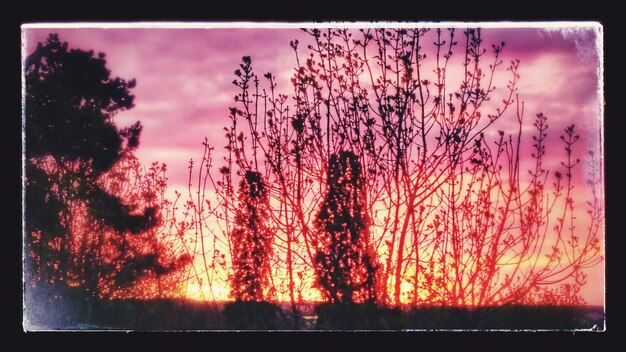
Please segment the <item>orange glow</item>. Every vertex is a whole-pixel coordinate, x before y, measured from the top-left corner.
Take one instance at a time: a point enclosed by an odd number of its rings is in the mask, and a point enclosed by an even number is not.
[[[388,162],[400,154],[411,155],[400,176],[370,168],[366,210],[370,219],[368,245],[376,248],[378,270],[375,287],[386,292],[375,292],[385,304],[416,304],[489,305],[511,300],[528,303],[578,299],[562,291],[570,285],[586,286],[581,268],[593,266],[603,252],[600,203],[604,200],[584,184],[587,171],[579,166],[572,177],[573,160],[588,150],[578,149],[572,154],[573,125],[567,149],[558,139],[563,127],[576,120],[560,121],[559,112],[546,112],[561,130],[547,132],[547,117],[536,106],[524,116],[524,107],[516,86],[520,77],[520,60],[512,60],[508,70],[513,76],[494,74],[496,65],[490,65],[489,87],[493,84],[493,99],[476,99],[471,110],[455,113],[452,93],[449,110],[440,98],[432,100],[432,114],[425,114],[423,104],[407,94],[408,111],[414,118],[408,131],[431,130],[416,143],[417,133],[407,142],[394,141],[404,152],[388,151],[384,145],[392,145],[381,136],[372,143],[381,149],[373,154],[360,138],[354,138],[348,148],[360,150],[363,165],[374,165],[373,161]],[[277,168],[256,161],[259,145],[270,161],[272,155],[290,155],[291,151],[278,146],[300,143],[272,126],[289,126],[293,119],[272,101],[257,102],[253,114],[247,104],[237,97],[234,102],[244,110],[233,109],[227,158],[220,154],[218,141],[207,139],[202,158],[196,160],[196,170],[190,165],[189,182],[181,185],[179,194],[184,194],[187,225],[182,231],[189,240],[185,250],[195,259],[189,276],[192,283],[184,295],[194,299],[226,299],[232,276],[239,277],[232,269],[232,232],[241,202],[235,190],[243,172],[248,172],[247,160],[233,163],[231,153],[244,160],[253,158],[245,152],[253,148],[256,172],[263,171],[267,182],[274,187],[268,202],[272,214],[269,226],[273,232],[273,257],[259,256],[271,265],[271,274],[260,296],[279,301],[321,300],[320,292],[315,287],[315,250],[320,248],[316,218],[324,199],[325,179],[332,172],[323,153],[313,151],[304,158],[304,169],[287,163]],[[333,130],[331,124],[361,124],[340,109],[344,101],[338,96],[321,99],[334,83],[327,80],[334,77],[303,66],[293,74],[292,84],[301,95],[296,100],[296,110],[328,115],[326,122],[312,118],[310,131],[297,129],[304,134],[327,130],[326,153],[341,151],[346,136]],[[351,98],[364,108],[362,120],[369,121],[369,107],[375,100],[367,91],[383,93],[374,81],[387,71],[386,65],[369,69],[369,78],[364,72],[347,70],[360,56],[352,53],[346,56],[337,52],[313,52],[311,57],[321,65],[330,57],[345,64],[336,70],[352,80]],[[442,82],[439,87],[475,85],[470,90],[482,95],[481,77],[485,76],[476,57],[474,74],[462,69],[461,56],[453,56],[449,70],[438,60],[415,62],[418,72],[436,73],[429,79]],[[532,77],[561,76],[552,63],[566,60],[569,55],[544,55],[526,71]],[[247,76],[237,72],[241,97],[252,95]],[[429,82],[407,70],[405,79],[420,89]],[[547,89],[544,80],[531,79],[527,89],[544,94]],[[224,160],[230,163],[218,172],[205,166],[220,167],[214,160]],[[253,115],[256,122],[241,130],[236,119],[251,121]],[[252,73],[251,59],[245,56],[242,70]],[[274,84],[267,87],[255,80],[255,89],[268,89],[274,97]],[[596,202],[594,213],[581,200],[592,199]],[[559,165],[569,168],[567,180],[561,176],[564,171]],[[503,59],[494,45],[495,62]],[[317,80],[321,85],[308,85],[308,79]],[[200,181],[209,177],[214,187]],[[393,113],[385,118],[403,120]],[[266,129],[259,135],[260,121]],[[466,86],[458,96],[464,96],[468,90]],[[569,164],[560,163],[566,156]],[[507,89],[495,90],[496,85]]]
[[[470,77],[463,66],[462,47],[456,48],[449,65],[439,68],[440,60],[430,60],[436,55],[432,46],[421,53],[430,58],[415,66],[424,77],[414,77],[416,72],[407,70],[405,79],[421,89],[430,85],[426,107],[433,112],[422,116],[422,124],[430,125],[431,135],[418,142],[416,131],[426,129],[418,123],[420,115],[416,96],[407,100],[413,136],[405,152],[410,160],[403,172],[407,180],[393,182],[392,172],[374,170],[367,207],[372,222],[369,229],[372,246],[376,248],[381,279],[377,284],[384,292],[387,304],[417,304],[443,301],[447,304],[475,304],[478,290],[494,291],[491,303],[503,295],[498,288],[515,286],[513,280],[526,281],[537,273],[556,272],[555,276],[545,275],[544,280],[569,283],[573,278],[558,273],[577,267],[576,246],[567,244],[568,239],[585,238],[587,228],[595,226],[589,218],[585,201],[592,198],[590,189],[586,187],[586,153],[597,141],[600,114],[592,98],[598,83],[596,59],[586,62],[580,61],[580,53],[563,49],[567,40],[553,42],[557,50],[543,50],[545,44],[530,48],[526,44],[550,41],[541,34],[521,31],[502,38],[507,41],[506,55],[496,58],[507,64],[509,60],[521,58],[520,75],[524,77],[510,93],[505,88],[512,78],[503,69],[493,76],[494,93],[477,110],[483,115],[466,112],[467,122],[451,108],[446,114],[446,103],[439,99],[435,102],[436,88],[431,84],[440,81],[450,95],[451,103],[456,102],[452,94],[466,78],[473,82],[487,73],[487,60],[481,59],[485,67]],[[211,57],[213,47],[223,47],[230,57],[217,67],[206,67],[193,64],[180,65],[177,69],[185,70],[203,67],[203,71],[181,72],[176,80],[170,81],[174,73],[155,78],[154,82],[170,82],[158,85],[144,84],[137,86],[138,102],[136,110],[116,116],[121,122],[139,112],[153,117],[155,111],[164,111],[168,119],[146,119],[146,128],[138,155],[142,161],[158,159],[167,163],[173,171],[165,196],[174,204],[164,218],[171,219],[164,230],[176,252],[194,258],[182,274],[174,293],[197,301],[231,301],[232,257],[232,242],[233,218],[241,204],[236,197],[238,176],[233,164],[222,172],[228,152],[223,147],[226,142],[222,128],[230,123],[226,117],[234,90],[227,75],[237,64],[236,59],[248,51],[252,56],[256,73],[275,71],[277,94],[288,93],[294,88],[291,79],[298,76],[294,69],[298,64],[286,43],[299,33],[276,34],[265,33],[263,40],[242,37],[230,45],[206,44],[230,35],[213,35],[216,31],[204,31],[206,45],[198,46],[193,35],[180,43],[196,50],[208,50],[197,55],[183,55],[175,50],[161,55],[181,55],[180,61]],[[336,74],[353,82],[352,94],[365,94],[359,98],[367,113],[350,122],[346,113],[340,113],[342,98],[332,102],[319,99],[328,92],[303,83],[296,90],[302,99],[285,96],[285,107],[278,108],[268,99],[274,93],[260,75],[260,90],[269,95],[258,101],[253,118],[266,130],[258,132],[241,117],[237,129],[241,137],[241,150],[249,152],[254,135],[261,135],[254,148],[260,159],[259,165],[273,189],[269,200],[274,252],[271,258],[271,277],[263,294],[271,301],[320,301],[324,299],[318,289],[314,288],[315,274],[312,264],[316,245],[314,219],[324,195],[324,171],[321,153],[312,152],[300,172],[301,180],[294,177],[296,171],[293,160],[281,169],[289,179],[286,186],[281,185],[278,177],[263,160],[263,152],[271,151],[268,136],[280,137],[278,141],[286,146],[279,154],[294,159],[291,149],[296,141],[291,128],[295,111],[316,111],[321,116],[328,116],[328,122],[315,122],[318,131],[331,131],[331,120],[358,125],[380,111],[367,108],[377,105],[375,79],[385,71],[370,57],[373,78],[368,77],[365,66],[362,73],[349,71],[350,64],[342,67]],[[544,143],[548,150],[541,167],[547,169],[544,182],[545,189],[538,201],[541,215],[533,218],[530,193],[531,179],[527,172],[535,166],[532,157],[533,117],[540,112],[545,112],[552,126]],[[572,183],[576,187],[571,196],[576,209],[568,215],[566,196],[561,188],[558,202],[548,205],[556,197],[553,186],[555,171],[565,173],[560,163],[565,156],[563,145],[558,139],[564,127],[575,122],[583,143],[576,144],[573,159],[581,157],[581,165],[576,168]],[[475,138],[484,131],[486,138],[478,143],[477,151],[471,152],[471,142],[461,154],[465,160],[453,165],[445,154],[454,150],[435,142],[438,132],[468,129],[474,123],[468,138]],[[134,61],[114,55],[116,46],[111,45],[109,58],[116,69],[137,69],[145,78],[163,71],[153,67],[135,66]],[[507,149],[484,173],[477,165],[487,165],[490,158],[478,155],[481,144],[490,148],[491,157],[497,153],[495,146],[499,136],[510,139]],[[317,149],[329,151],[339,145],[362,151],[366,164],[377,158],[367,153],[362,139],[354,138],[353,145],[343,146],[343,135],[340,143],[331,143],[329,138],[320,138]],[[604,282],[601,268],[587,277],[588,283],[583,287],[594,292],[590,297],[596,303],[600,302]],[[600,224],[596,233],[600,248],[598,257],[604,254],[603,210],[596,219]],[[389,144],[377,130],[378,139],[373,142],[389,163],[394,157],[382,147]],[[226,198],[221,182],[225,182],[226,174],[231,175],[236,194]],[[152,40],[139,40],[129,32],[115,40],[131,39],[132,45],[148,45]],[[524,132],[522,140],[517,147],[519,168],[513,171],[517,130]],[[323,88],[331,75],[322,76],[313,70],[309,73]],[[340,64],[352,57],[325,52],[325,58],[336,60]],[[493,124],[487,124],[486,116],[496,110],[504,112]],[[526,117],[516,116],[515,104],[525,101]],[[256,60],[257,50],[268,48],[275,54]],[[559,231],[555,230],[559,217],[576,219],[575,226],[562,219]],[[300,54],[304,54],[306,45],[314,39],[301,38]],[[424,43],[435,41],[435,30],[424,36]],[[285,132],[272,132],[270,125],[280,123]],[[511,188],[518,188],[517,194],[509,197],[506,206],[504,199]],[[571,82],[585,82],[584,88],[570,89]],[[204,137],[208,149],[199,155],[200,143]],[[426,209],[419,219],[412,218],[421,206]],[[190,111],[189,107],[199,102],[206,105]],[[184,125],[186,133],[171,133]],[[515,44],[516,40],[527,36],[532,39]],[[477,95],[487,82],[475,86]],[[91,33],[86,44],[101,34]],[[524,227],[525,216],[529,218],[530,226]],[[381,128],[376,117],[373,129]],[[597,155],[602,154],[599,145],[595,145]],[[599,203],[603,204],[603,194],[598,194]],[[453,141],[459,132],[447,136]],[[241,105],[242,100],[235,100],[234,106]],[[448,174],[448,166],[454,166],[453,171]],[[287,250],[292,261],[287,264]],[[36,41],[28,40],[32,49]],[[393,120],[398,117],[392,114],[388,118]],[[327,61],[315,58],[319,64]],[[206,77],[221,77],[215,81]],[[504,243],[510,237],[513,244]],[[528,236],[535,238],[523,243]],[[507,275],[514,276],[508,283]],[[424,150],[424,159],[418,157]],[[191,156],[192,164],[186,164]]]
[[[195,277],[192,269],[188,283],[181,285],[182,296],[197,301],[233,301],[228,280],[231,260],[227,247],[217,247],[222,255],[222,265],[216,265],[207,269],[214,281],[211,285],[207,284],[207,271],[204,267],[204,262],[201,255],[196,255],[193,265],[201,280],[201,285]],[[305,302],[320,302],[325,301],[319,290],[313,287],[314,277],[314,270],[308,265],[303,271],[302,278],[296,278],[295,283],[299,288],[296,294],[296,301]],[[404,271],[400,285],[401,289],[400,304],[411,304],[415,302],[413,298],[415,288],[412,282],[415,276],[415,264],[408,264]],[[418,276],[419,283],[417,291],[418,301],[427,304],[434,303],[429,300],[429,293],[440,291],[442,288],[432,284],[428,288],[424,276],[421,272]],[[276,281],[274,282],[276,289],[272,301],[286,302],[290,300],[289,292]],[[525,261],[518,266],[524,271],[534,265],[541,267],[549,264],[549,258],[545,256],[538,256],[535,261]],[[225,227],[218,222],[207,222],[204,231],[212,235],[219,235]],[[502,276],[512,273],[506,264],[516,259],[511,253],[501,257],[499,261],[501,268]],[[272,277],[283,279],[287,277],[286,269],[275,266],[272,272]],[[589,227],[589,221],[581,211],[577,215],[579,219],[578,227],[582,229]],[[393,295],[395,276],[392,272],[386,285],[389,296]],[[387,249],[384,245],[378,249],[379,262],[383,263],[385,258],[388,254]],[[383,225],[385,212],[379,211],[374,223]],[[372,226],[371,231],[375,238],[383,232],[380,226]],[[602,276],[590,274],[588,280],[595,285]],[[460,305],[473,305],[471,297],[467,296],[464,301],[454,303]],[[449,277],[445,285],[447,290],[452,290],[454,278]],[[407,209],[406,205],[399,205],[400,215],[405,216]],[[556,213],[563,212],[563,205],[558,204],[552,209]],[[189,231],[185,235],[190,239],[196,238],[196,232]],[[554,237],[544,244],[548,247],[554,245]],[[205,238],[205,244],[207,248],[213,248],[211,243]],[[405,247],[407,252],[411,244],[407,243]],[[463,261],[468,261],[469,257],[465,254]],[[307,254],[303,252],[299,255],[305,256]],[[527,187],[527,183],[523,183],[523,187]],[[383,238],[388,238],[388,232]],[[421,253],[422,256],[429,253]]]
[[[201,301],[231,301],[233,300],[230,296],[229,288],[217,285],[210,286],[206,284],[199,285],[197,282],[193,283],[194,282],[186,284],[183,288],[184,296],[185,297],[192,300]]]

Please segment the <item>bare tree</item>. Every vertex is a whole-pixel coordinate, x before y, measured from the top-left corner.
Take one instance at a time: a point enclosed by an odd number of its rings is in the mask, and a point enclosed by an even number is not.
[[[533,137],[521,134],[526,123],[523,102],[518,98],[519,60],[511,60],[505,71],[510,77],[503,87],[496,88],[503,66],[503,42],[485,47],[479,29],[455,30],[416,28],[350,30],[352,29],[304,29],[306,48],[297,40],[290,42],[296,59],[291,96],[277,93],[276,77],[265,73],[266,86],[252,71],[250,58],[245,56],[234,83],[240,91],[230,112],[231,124],[227,129],[227,155],[215,183],[209,170],[211,146],[205,145],[205,156],[201,164],[207,166],[204,181],[198,178],[203,194],[205,185],[216,187],[218,203],[206,216],[219,218],[221,234],[212,231],[214,238],[231,238],[237,212],[233,185],[250,171],[256,172],[268,188],[268,226],[273,232],[272,270],[267,289],[271,297],[289,297],[295,315],[296,304],[313,285],[319,253],[332,253],[332,243],[325,240],[330,231],[313,231],[318,214],[329,206],[332,159],[349,151],[359,173],[359,205],[368,221],[368,253],[372,263],[379,263],[376,301],[388,305],[412,304],[487,305],[510,303],[577,303],[585,278],[583,270],[601,261],[602,200],[598,188],[599,164],[592,153],[589,193],[593,195],[587,214],[575,208],[573,175],[578,162],[574,148],[578,138],[573,125],[564,129],[565,163],[551,173],[545,166],[547,118],[538,112],[534,125],[537,131]],[[517,123],[517,132],[508,133],[497,129],[502,120]],[[524,144],[531,142],[536,150],[530,155],[522,154]],[[585,231],[575,224],[585,216],[589,225]],[[523,160],[533,160],[534,165],[526,174]],[[202,196],[192,206],[202,208]],[[324,280],[327,294],[332,280]],[[451,72],[460,73],[460,78],[452,79]]]

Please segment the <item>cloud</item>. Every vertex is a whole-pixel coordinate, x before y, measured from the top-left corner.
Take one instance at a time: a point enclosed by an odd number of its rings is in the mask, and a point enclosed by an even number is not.
[[[92,29],[33,29],[26,32],[26,48],[29,53],[52,32],[58,33],[62,41],[67,41],[70,47],[105,53],[108,67],[113,75],[128,79],[137,78],[137,86],[132,92],[136,96],[134,109],[116,115],[116,123],[121,127],[140,120],[144,127],[138,153],[146,163],[156,160],[167,163],[171,170],[181,169],[185,172],[170,171],[170,178],[177,183],[183,175],[186,179],[186,165],[189,159],[201,155],[203,138],[208,137],[219,153],[225,143],[222,127],[228,123],[228,107],[233,104],[233,98],[237,91],[232,82],[235,77],[233,73],[244,55],[252,56],[254,68],[258,70],[260,76],[266,72],[277,72],[296,65],[288,59],[292,57],[289,41],[301,32],[297,30],[251,29]],[[284,79],[280,84],[287,85]]]
[[[137,78],[135,108],[117,115],[116,122],[122,127],[140,119],[144,127],[137,155],[146,166],[153,161],[165,162],[168,166],[169,183],[172,188],[183,189],[187,183],[189,159],[199,160],[202,156],[204,137],[214,148],[214,166],[221,167],[225,141],[223,128],[228,122],[228,107],[232,105],[237,88],[231,83],[243,55],[251,55],[254,70],[262,80],[263,73],[272,72],[278,79],[278,91],[291,93],[289,79],[296,64],[295,56],[289,45],[290,40],[297,39],[301,42],[300,58],[304,59],[307,39],[302,31],[294,29],[92,29],[26,29],[26,50],[28,54],[51,32],[55,32],[73,48],[92,49],[96,52],[104,52],[113,75],[128,79]],[[541,111],[548,116],[551,128],[548,140],[549,146],[546,165],[557,167],[565,154],[558,137],[565,126],[575,122],[581,135],[579,153],[598,147],[600,126],[598,87],[598,67],[600,58],[597,48],[598,30],[586,28],[563,30],[528,28],[482,29],[484,49],[502,41],[506,42],[501,58],[504,62],[493,83],[498,87],[488,109],[492,111],[504,96],[510,75],[505,69],[510,60],[520,59],[521,79],[518,92],[525,105],[525,130],[531,131],[535,115]],[[462,76],[462,30],[456,30],[457,46],[449,67],[449,89],[458,89]],[[517,131],[514,105],[497,124],[498,128]],[[431,30],[424,44],[431,59],[435,53],[432,44],[435,32]],[[533,141],[525,141],[524,152],[530,154]],[[426,59],[426,67],[432,81],[432,68]],[[578,173],[581,180],[586,170],[583,165]]]
[[[27,29],[27,51],[32,51],[38,41],[44,40],[49,32],[56,32],[73,47],[105,52],[109,66],[114,76],[137,79],[135,108],[116,116],[117,123],[121,126],[140,120],[144,126],[141,142],[140,153],[146,162],[157,160],[168,163],[170,170],[181,169],[185,171],[170,177],[177,182],[185,174],[187,160],[201,156],[203,138],[208,137],[210,145],[215,146],[216,160],[220,161],[225,143],[223,128],[228,122],[228,107],[232,105],[237,88],[231,83],[243,55],[252,55],[253,70],[261,77],[266,72],[272,72],[279,80],[279,92],[290,92],[289,78],[296,64],[294,54],[289,45],[289,40],[298,39],[301,43],[301,59],[304,55],[306,36],[302,31],[294,29],[255,29],[251,28],[229,29],[92,29]],[[507,42],[501,58],[506,62],[515,59],[521,59],[520,72],[522,76],[518,92],[525,105],[526,121],[530,122],[538,112],[546,114],[553,129],[558,131],[574,121],[589,135],[584,138],[587,147],[597,144],[599,132],[598,73],[597,30],[588,28],[566,29],[520,28],[482,29],[483,47],[487,48],[502,41]],[[462,59],[463,30],[456,29],[457,46],[449,70],[449,86],[457,89],[461,79],[460,63]],[[493,102],[502,101],[509,76],[502,66],[493,83],[499,88],[494,94]],[[514,130],[516,119],[512,108],[499,123],[499,127]],[[436,31],[431,31],[424,42],[429,43],[435,39]],[[427,52],[434,49],[424,44]],[[533,129],[530,123],[524,129]],[[495,109],[493,104],[488,109]]]

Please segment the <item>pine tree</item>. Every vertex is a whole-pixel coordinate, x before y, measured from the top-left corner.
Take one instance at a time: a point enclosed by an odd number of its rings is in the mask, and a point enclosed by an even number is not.
[[[327,190],[323,203],[315,221],[318,232],[318,247],[315,257],[315,269],[317,277],[317,286],[331,303],[353,303],[374,302],[376,298],[376,279],[377,267],[375,255],[369,243],[369,227],[370,221],[365,209],[364,179],[361,173],[361,167],[357,155],[348,151],[344,151],[338,154],[331,155],[329,164]]]
[[[266,225],[269,214],[269,205],[267,187],[259,172],[248,170],[245,174],[239,185],[238,197],[239,205],[235,221],[235,228],[232,233],[233,259],[232,296],[238,301],[264,301],[266,297],[264,290],[269,286],[270,268],[270,259],[272,252],[272,234]]]
[[[112,119],[115,114],[132,108],[134,97],[130,92],[136,82],[111,77],[104,54],[68,48],[68,44],[60,41],[58,35],[52,33],[44,44],[39,43],[36,49],[25,61],[25,206],[25,278],[30,287],[54,288],[53,291],[64,292],[69,288],[78,289],[88,296],[96,298],[113,295],[117,289],[130,286],[146,275],[162,275],[174,267],[162,262],[160,249],[154,251],[153,239],[144,236],[160,222],[160,216],[156,204],[149,205],[138,198],[134,202],[108,189],[107,183],[124,181],[115,170],[133,157],[133,152],[137,148],[142,127],[139,122],[125,128],[118,128]]]

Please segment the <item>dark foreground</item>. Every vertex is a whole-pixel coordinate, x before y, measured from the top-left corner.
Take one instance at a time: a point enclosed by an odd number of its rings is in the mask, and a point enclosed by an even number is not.
[[[28,331],[47,330],[165,330],[169,331],[200,330],[451,330],[492,330],[604,330],[604,312],[602,307],[592,306],[513,306],[472,308],[464,307],[423,307],[383,308],[359,305],[338,306],[310,303],[299,304],[295,312],[289,304],[274,305],[267,303],[203,303],[194,301],[161,299],[145,301],[139,300],[120,300],[73,303],[61,300],[44,304],[27,304],[24,311],[24,329]]]

